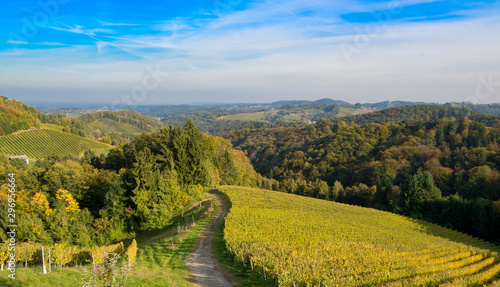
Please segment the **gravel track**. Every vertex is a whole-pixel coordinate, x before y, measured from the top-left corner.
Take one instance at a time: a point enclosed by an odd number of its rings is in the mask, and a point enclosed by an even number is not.
[[[219,210],[217,215],[207,226],[198,240],[195,251],[188,255],[186,262],[194,280],[194,287],[230,287],[234,286],[230,282],[226,280],[222,273],[216,269],[215,261],[212,256],[212,246],[215,236],[215,231],[218,225],[221,224],[227,213],[227,208],[222,200],[218,196],[217,198],[219,205]]]

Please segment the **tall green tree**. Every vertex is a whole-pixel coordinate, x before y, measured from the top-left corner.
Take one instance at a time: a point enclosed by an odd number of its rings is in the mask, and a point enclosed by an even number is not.
[[[161,172],[154,156],[149,148],[145,148],[144,150],[139,152],[137,157],[137,161],[134,165],[133,172],[136,182],[136,187],[133,191],[132,201],[136,204],[136,215],[138,219],[140,229],[144,230],[149,229],[162,228],[170,223],[173,215],[178,209],[180,202],[175,202],[175,194],[179,191],[169,190],[169,186],[166,181]]]
[[[433,178],[431,172],[420,172],[410,176],[405,182],[402,187],[400,199],[400,203],[402,210],[411,214],[420,213],[423,206],[423,204],[433,201],[441,197],[441,193],[440,189],[435,186]]]

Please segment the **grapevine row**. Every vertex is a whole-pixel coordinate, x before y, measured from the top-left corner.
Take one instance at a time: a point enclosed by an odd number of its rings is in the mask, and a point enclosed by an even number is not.
[[[263,277],[264,273],[282,287],[295,286],[424,286],[452,283],[470,285],[484,284],[493,280],[499,274],[500,268],[497,246],[464,234],[429,223],[381,211],[259,189],[232,187],[221,187],[229,197],[233,205],[226,219],[224,235],[228,250],[232,257],[244,266],[261,266],[252,271]]]

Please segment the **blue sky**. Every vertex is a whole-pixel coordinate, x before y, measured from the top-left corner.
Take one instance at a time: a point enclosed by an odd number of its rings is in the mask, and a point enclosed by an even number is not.
[[[219,102],[266,102],[290,99],[316,99],[328,97],[354,103],[390,100],[404,100],[433,102],[468,101],[479,103],[500,102],[500,1],[453,1],[407,0],[395,1],[279,0],[115,1],[42,0],[38,1],[1,0],[0,53],[0,94],[27,102],[126,104],[169,104]]]

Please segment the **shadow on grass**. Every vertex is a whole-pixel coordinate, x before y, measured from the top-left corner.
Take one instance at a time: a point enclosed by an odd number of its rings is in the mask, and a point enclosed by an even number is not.
[[[418,219],[410,219],[411,222],[421,227],[423,232],[429,235],[435,236],[440,238],[458,243],[464,244],[472,247],[482,249],[486,251],[492,252],[491,256],[496,256],[498,257],[498,253],[500,253],[500,247],[490,242],[484,240],[461,232],[441,226],[437,224]],[[496,252],[497,254],[493,254]]]

